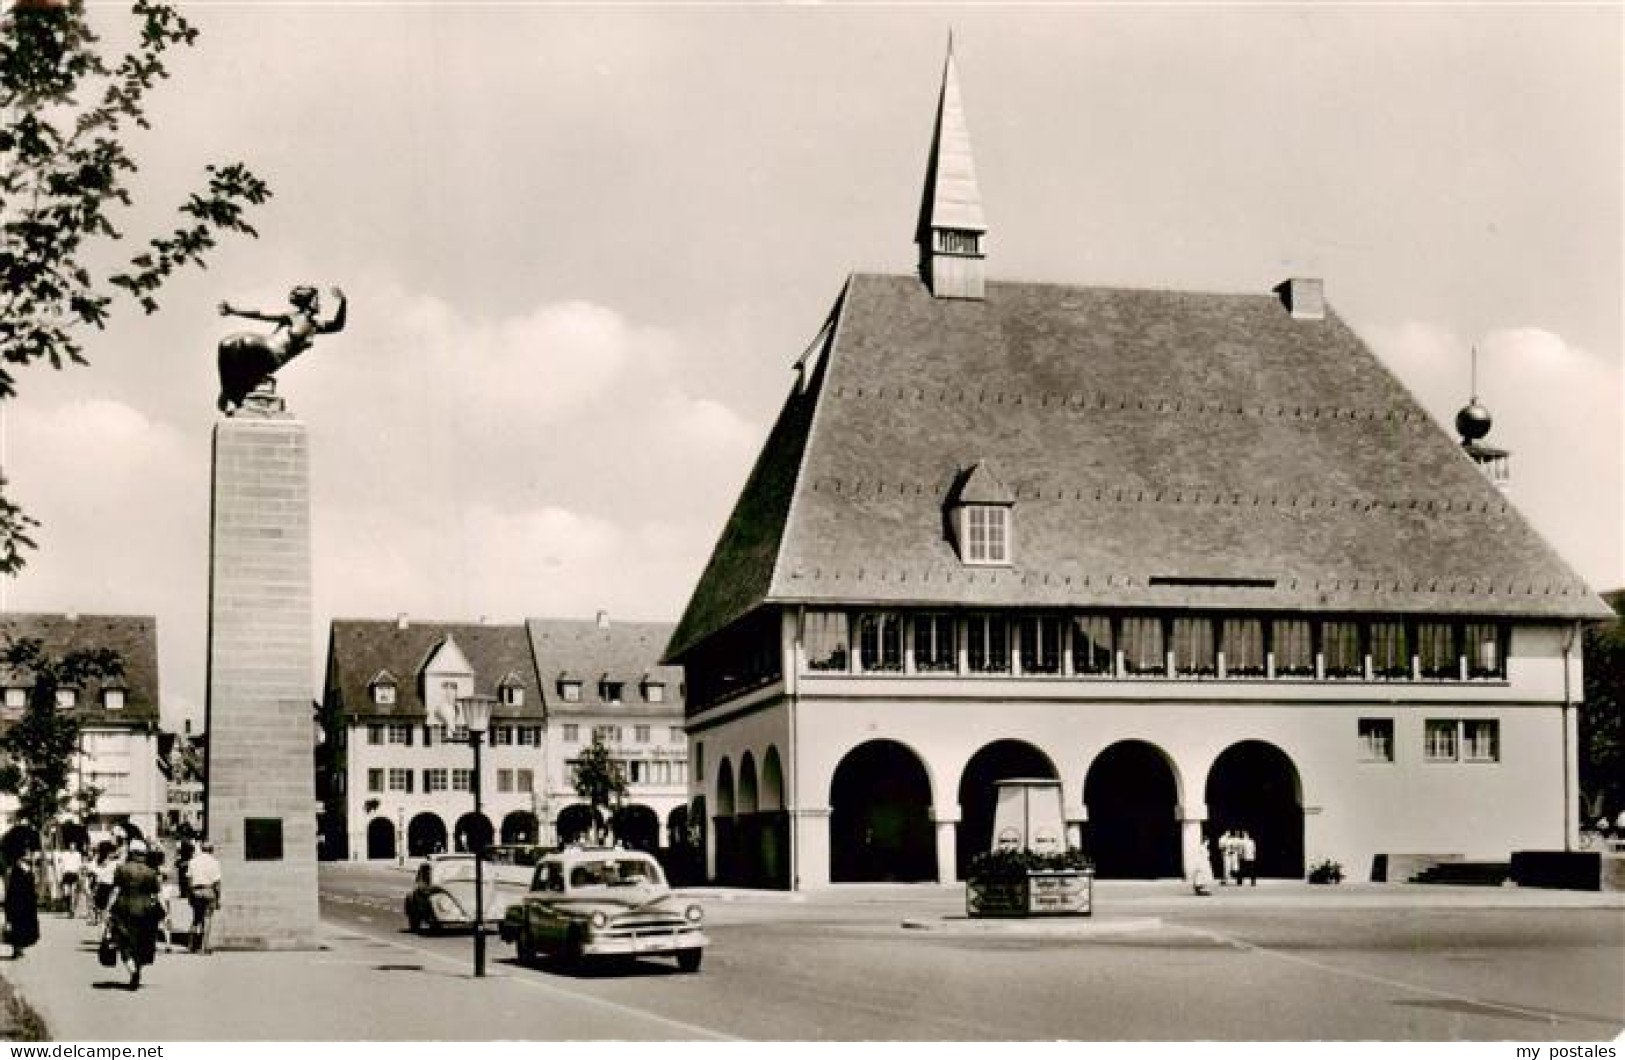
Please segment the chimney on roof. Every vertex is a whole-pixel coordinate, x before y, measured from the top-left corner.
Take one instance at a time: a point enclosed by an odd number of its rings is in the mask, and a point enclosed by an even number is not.
[[[408,613],[402,612],[397,614],[396,619],[397,630],[406,630],[410,626]]]
[[[608,629],[610,625],[609,613],[605,610],[598,610],[595,621],[598,629]]]
[[[1307,320],[1320,320],[1325,318],[1325,301],[1323,280],[1317,278],[1290,278],[1273,289],[1294,319]]]
[[[77,622],[79,618],[79,613],[70,611],[65,614],[66,621],[71,622]]]

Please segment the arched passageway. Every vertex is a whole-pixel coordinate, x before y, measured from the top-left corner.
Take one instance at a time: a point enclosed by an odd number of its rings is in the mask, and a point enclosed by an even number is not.
[[[1086,777],[1084,798],[1088,814],[1086,851],[1093,859],[1100,878],[1160,878],[1181,876],[1180,828],[1176,816],[1178,785],[1171,764],[1162,750],[1144,741],[1128,740],[1111,745],[1093,760]]]
[[[628,848],[646,851],[653,851],[659,849],[660,831],[660,821],[658,815],[650,808],[641,804],[626,804],[617,809],[613,821],[613,829],[616,840]]]
[[[385,818],[374,817],[367,826],[366,840],[367,858],[371,860],[395,859],[396,855],[396,828],[393,822]]]
[[[1298,879],[1304,876],[1302,795],[1299,775],[1290,758],[1280,749],[1265,741],[1249,740],[1232,745],[1216,759],[1208,775],[1205,794],[1208,811],[1208,833],[1213,851],[1218,852],[1218,838],[1228,831],[1247,831],[1257,846],[1257,876]]]
[[[1017,740],[1000,740],[982,747],[967,763],[959,784],[958,796],[961,818],[957,834],[958,879],[966,878],[970,858],[990,849],[997,794],[995,781],[1019,778],[1059,779],[1059,775],[1049,757],[1030,744]]]
[[[734,776],[731,761],[724,756],[718,767],[716,803],[712,818],[715,853],[715,882],[722,884],[737,884],[739,880],[738,830],[736,826]]]
[[[831,783],[830,854],[832,882],[919,881],[937,879],[936,851],[930,812],[932,801],[929,777],[919,757],[902,743],[877,739],[848,752],[836,769]]]
[[[595,816],[592,808],[583,803],[574,803],[561,810],[557,819],[555,827],[560,844],[567,845],[590,838],[595,826]]]
[[[539,830],[539,823],[535,814],[525,810],[515,810],[504,816],[500,830],[501,842],[505,844],[533,844],[538,842]]]
[[[407,852],[409,857],[422,857],[447,851],[447,832],[444,822],[437,814],[425,812],[414,816],[409,823],[407,833]]]
[[[454,849],[458,852],[471,852],[483,849],[491,844],[494,830],[490,820],[481,813],[468,812],[459,817],[453,829]]]

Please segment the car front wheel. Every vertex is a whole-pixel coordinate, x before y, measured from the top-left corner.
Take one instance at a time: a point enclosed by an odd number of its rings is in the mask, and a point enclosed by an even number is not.
[[[700,968],[704,951],[700,947],[682,950],[677,952],[676,959],[679,970],[685,973],[697,972]]]

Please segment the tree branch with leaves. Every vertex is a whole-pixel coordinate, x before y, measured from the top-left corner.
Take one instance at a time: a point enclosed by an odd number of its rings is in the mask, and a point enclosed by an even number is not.
[[[584,750],[576,766],[573,782],[575,793],[587,803],[594,815],[594,842],[602,842],[606,837],[611,808],[618,806],[627,793],[628,787],[623,771],[596,733],[591,744]]]
[[[93,681],[103,682],[123,676],[121,656],[109,649],[78,651],[58,656],[49,655],[38,638],[21,638],[0,647],[0,666],[15,677],[25,676],[31,680],[28,701],[21,716],[0,736],[0,749],[8,758],[0,768],[0,792],[16,796],[19,804],[17,818],[45,835],[56,820],[71,810],[76,794],[71,789],[73,759],[79,752],[81,721],[77,713],[59,708],[57,694],[60,689],[80,689]],[[96,791],[82,808],[95,806]]]
[[[207,164],[203,185],[178,205],[179,221],[169,232],[152,236],[123,263],[99,270],[105,249],[125,236],[116,222],[119,210],[135,205],[130,182],[139,169],[126,142],[133,131],[150,129],[146,111],[150,94],[170,74],[166,63],[173,49],[195,46],[199,33],[171,4],[138,0],[130,8],[137,31],[134,47],[114,60],[103,54],[82,0],[14,0],[0,19],[0,400],[16,396],[15,368],[43,361],[55,369],[86,362],[81,335],[86,328],[105,329],[115,299],[132,301],[148,314],[158,311],[157,294],[174,273],[189,266],[201,267],[223,233],[257,236],[246,216],[272,196],[266,184],[241,163]],[[0,573],[13,573],[23,565],[33,519],[0,496]]]

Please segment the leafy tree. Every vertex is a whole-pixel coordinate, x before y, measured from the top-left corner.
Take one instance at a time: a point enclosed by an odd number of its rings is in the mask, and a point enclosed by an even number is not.
[[[584,750],[578,762],[574,779],[574,790],[592,810],[595,820],[595,841],[601,841],[605,838],[606,825],[610,818],[609,807],[618,806],[627,791],[627,782],[620,768],[610,756],[609,750],[595,733],[591,746]]]
[[[70,806],[69,782],[72,759],[78,749],[81,721],[74,712],[60,710],[56,702],[58,689],[81,687],[91,680],[104,680],[122,675],[122,662],[116,652],[106,649],[72,652],[56,658],[47,654],[38,638],[23,638],[6,644],[0,651],[0,664],[13,673],[32,675],[33,683],[24,713],[0,737],[0,748],[10,759],[0,771],[0,791],[18,797],[18,820],[35,828],[42,836]],[[95,792],[87,805],[94,807]]]
[[[129,183],[138,168],[126,142],[134,130],[150,128],[146,115],[148,95],[169,73],[165,62],[172,49],[194,46],[199,33],[172,6],[159,0],[134,0],[135,45],[117,59],[103,54],[82,0],[13,0],[0,18],[0,400],[16,395],[14,368],[45,360],[54,368],[86,363],[79,335],[87,328],[105,328],[115,297],[134,302],[149,315],[159,308],[155,295],[178,269],[203,263],[221,233],[257,234],[246,220],[247,209],[269,199],[270,189],[241,163],[207,165],[204,185],[178,206],[179,222],[171,231],[150,237],[127,261],[109,266],[111,245],[122,237],[115,214],[134,205]],[[0,574],[20,569],[24,551],[36,547],[27,532],[36,523],[14,504],[0,496]]]
[[[1580,788],[1588,822],[1602,815],[1617,816],[1625,807],[1625,590],[1605,595],[1618,617],[1589,626],[1584,633],[1584,699],[1578,715],[1580,753],[1579,758]]]

